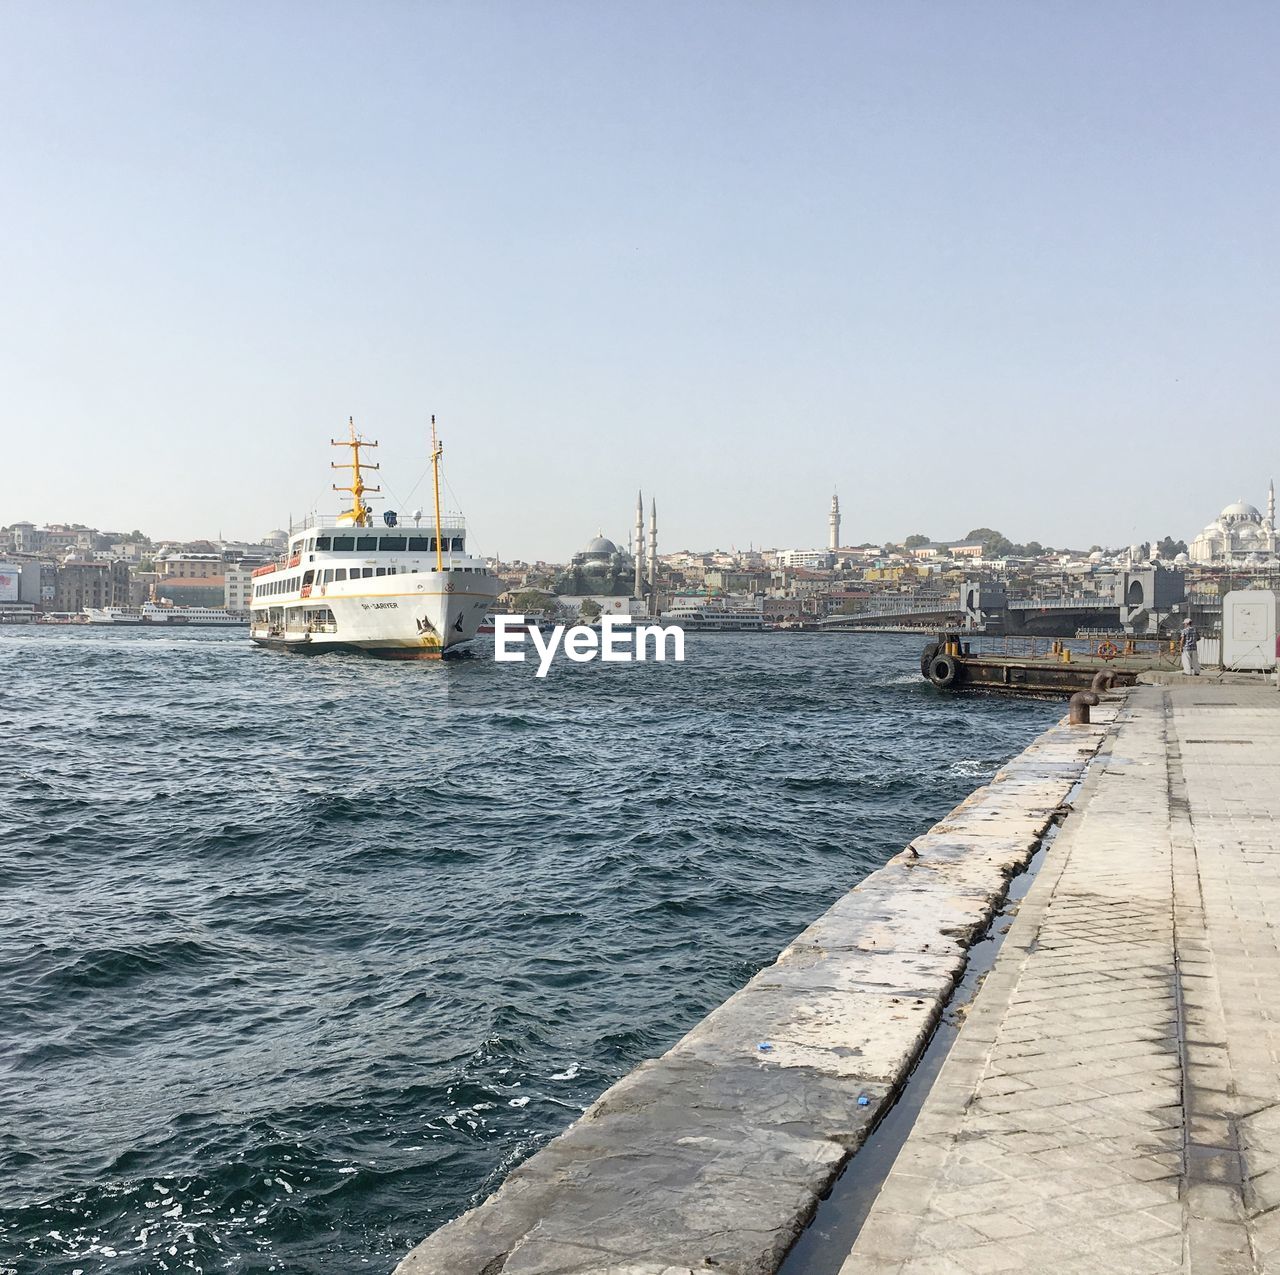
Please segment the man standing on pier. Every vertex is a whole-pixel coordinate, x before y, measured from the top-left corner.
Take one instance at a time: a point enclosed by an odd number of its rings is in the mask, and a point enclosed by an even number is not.
[[[1198,654],[1198,633],[1189,616],[1183,622],[1181,637],[1181,657],[1184,674],[1200,676],[1200,660]]]

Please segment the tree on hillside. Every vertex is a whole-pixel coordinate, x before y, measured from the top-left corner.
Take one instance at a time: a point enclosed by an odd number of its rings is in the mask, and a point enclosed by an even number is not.
[[[931,537],[919,533],[915,533],[907,537],[903,543],[903,547],[908,550],[927,545],[933,542]]]
[[[980,527],[970,530],[965,539],[970,542],[981,542],[983,546],[983,553],[985,557],[1001,557],[1012,553],[1015,547],[1013,543],[997,530],[987,527]]]
[[[1171,560],[1179,554],[1188,553],[1188,547],[1186,542],[1182,540],[1175,540],[1170,536],[1166,536],[1159,543],[1159,554],[1162,559]]]
[[[556,605],[556,598],[554,594],[536,589],[526,589],[512,595],[510,599],[510,612],[514,614],[525,614],[548,611]]]

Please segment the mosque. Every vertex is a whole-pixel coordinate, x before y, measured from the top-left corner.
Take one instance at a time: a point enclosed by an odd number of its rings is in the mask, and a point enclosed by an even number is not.
[[[627,596],[631,593],[634,574],[634,562],[632,554],[621,548],[601,533],[589,541],[585,547],[574,555],[553,584],[557,594],[592,596]]]
[[[1280,556],[1280,539],[1277,535],[1274,480],[1269,486],[1266,517],[1255,507],[1241,500],[1227,506],[1215,521],[1209,524],[1189,545],[1188,557],[1192,563],[1204,565],[1244,565],[1266,561]]]
[[[652,503],[650,516],[648,554],[645,550],[642,496],[638,493],[633,543],[629,552],[600,533],[588,543],[584,549],[576,553],[554,582],[553,588],[557,595],[600,598],[643,598],[654,593],[657,571],[657,530],[656,501]]]

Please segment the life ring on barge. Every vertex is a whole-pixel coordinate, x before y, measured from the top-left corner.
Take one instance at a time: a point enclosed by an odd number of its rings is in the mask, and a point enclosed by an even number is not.
[[[1105,661],[1109,661],[1117,657],[1119,653],[1119,647],[1113,642],[1108,640],[1100,643],[1097,649],[1097,655]]]
[[[935,654],[929,665],[927,677],[937,688],[946,689],[955,684],[960,674],[961,666],[956,657],[946,653]]]

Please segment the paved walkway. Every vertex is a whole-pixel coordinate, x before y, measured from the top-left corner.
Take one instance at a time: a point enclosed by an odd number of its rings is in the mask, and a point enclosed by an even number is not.
[[[1080,798],[1031,890],[867,1221],[841,1274],[1035,1272],[1280,1272],[1280,696],[1273,687],[1192,684],[1134,690],[1114,740],[1092,767]]]

